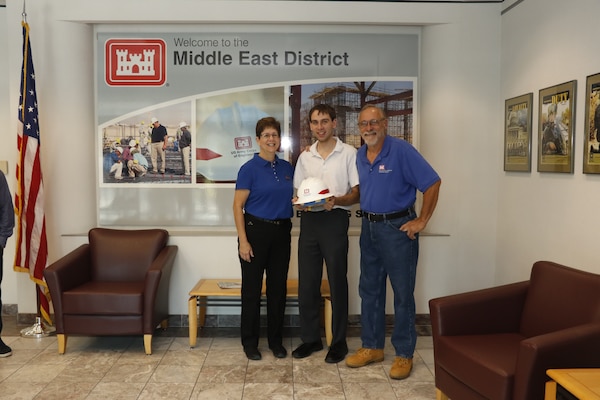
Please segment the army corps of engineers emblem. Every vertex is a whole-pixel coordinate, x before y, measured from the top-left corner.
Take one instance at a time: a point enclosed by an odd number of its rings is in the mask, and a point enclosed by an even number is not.
[[[166,80],[166,44],[164,40],[160,39],[110,39],[105,42],[105,80],[108,86],[162,86]]]

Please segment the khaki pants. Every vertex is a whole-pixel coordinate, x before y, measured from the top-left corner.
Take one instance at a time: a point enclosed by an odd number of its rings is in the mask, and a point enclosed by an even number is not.
[[[164,142],[157,142],[151,144],[151,159],[153,172],[158,172],[157,161],[158,155],[160,155],[161,161],[161,165],[160,172],[163,173],[165,172],[166,163],[164,146]]]
[[[145,175],[147,171],[146,167],[138,163],[133,163],[135,162],[131,159],[128,163],[129,175],[130,177],[141,176]]]
[[[190,174],[190,154],[191,146],[188,146],[181,149],[181,154],[183,162],[184,170],[184,174],[187,176],[191,175]]]
[[[114,173],[115,179],[119,179],[118,180],[122,179],[122,173],[123,165],[121,162],[117,162],[119,163],[116,163],[111,166],[110,173]]]

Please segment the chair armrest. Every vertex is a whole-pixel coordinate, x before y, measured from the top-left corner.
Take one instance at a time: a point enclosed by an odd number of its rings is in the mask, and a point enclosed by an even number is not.
[[[90,255],[89,244],[83,244],[69,253],[54,262],[44,270],[44,276],[51,291],[54,285],[54,293],[60,293],[78,286],[91,279],[90,262]]]
[[[600,368],[600,322],[594,322],[526,339],[521,342],[517,362],[515,375],[514,400],[524,400],[538,398],[543,398],[544,383],[549,380],[546,374],[547,369],[554,368]]]
[[[523,306],[529,285],[529,281],[525,281],[474,291],[432,299],[429,303],[433,337],[442,336],[519,332],[520,320]]]
[[[145,283],[144,306],[144,316],[153,316],[153,319],[167,317],[169,304],[168,300],[169,294],[170,277],[178,249],[176,245],[167,245],[162,249],[153,262],[146,275]],[[144,328],[146,332],[151,332],[155,327],[154,322],[161,322],[148,319],[144,323]]]
[[[43,273],[51,296],[55,317],[56,333],[64,333],[63,317],[62,293],[88,281],[91,279],[90,262],[90,253],[89,244],[83,244],[66,255],[62,257],[46,268]]]

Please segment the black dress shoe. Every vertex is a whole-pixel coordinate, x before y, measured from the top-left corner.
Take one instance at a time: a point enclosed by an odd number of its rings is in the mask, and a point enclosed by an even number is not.
[[[285,358],[287,355],[287,350],[281,345],[274,345],[276,346],[271,346],[270,349],[272,350],[273,354],[276,358]]]
[[[314,342],[310,343],[304,343],[299,346],[291,353],[294,358],[304,358],[310,356],[314,352],[322,350],[323,346],[321,342]]]
[[[262,356],[258,349],[255,347],[247,347],[243,349],[246,355],[249,360],[261,360]]]
[[[330,363],[337,363],[345,359],[345,358],[348,353],[348,349],[347,345],[333,345],[328,352],[325,359],[325,362]]]

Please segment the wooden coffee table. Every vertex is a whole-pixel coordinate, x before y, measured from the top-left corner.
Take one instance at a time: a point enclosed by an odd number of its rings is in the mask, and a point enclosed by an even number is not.
[[[188,307],[189,327],[189,339],[190,347],[195,347],[197,339],[198,322],[202,328],[205,323],[207,306],[241,306],[241,288],[228,288],[224,289],[219,287],[218,282],[228,282],[241,283],[241,279],[228,279],[200,279],[189,293]],[[332,311],[331,306],[331,296],[328,280],[322,280],[321,287],[321,295],[323,299],[323,310],[325,330],[327,345],[331,344],[332,337],[331,326]],[[293,306],[298,304],[298,279],[288,279],[287,284],[287,306]],[[263,288],[262,293],[265,297],[265,286],[263,282]]]
[[[551,369],[547,370],[547,375],[553,379],[553,380],[546,383],[545,400],[553,400],[564,397],[557,397],[557,391],[561,391],[557,387],[558,384],[573,397],[578,399],[587,400],[593,400],[600,399],[600,369],[596,368],[582,368],[580,369]]]

